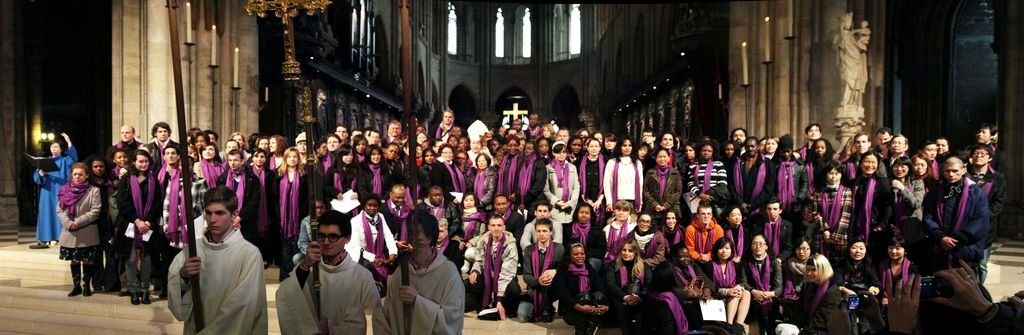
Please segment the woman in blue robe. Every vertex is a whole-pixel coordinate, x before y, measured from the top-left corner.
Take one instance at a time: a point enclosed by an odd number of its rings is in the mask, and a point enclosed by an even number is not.
[[[49,243],[58,241],[63,227],[57,215],[57,195],[60,189],[67,181],[71,166],[78,159],[78,155],[67,134],[61,133],[67,147],[66,152],[60,140],[54,141],[50,144],[50,152],[58,168],[56,171],[44,172],[38,168],[33,175],[33,181],[41,186],[39,200],[36,238],[39,243],[31,248],[47,248]]]

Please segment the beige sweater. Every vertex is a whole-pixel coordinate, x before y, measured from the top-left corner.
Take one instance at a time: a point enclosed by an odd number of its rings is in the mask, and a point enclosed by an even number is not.
[[[72,221],[66,210],[58,206],[57,213],[63,228],[59,243],[60,247],[71,248],[77,248],[95,246],[99,244],[98,228],[95,223],[99,217],[102,204],[101,202],[100,191],[97,187],[91,186],[86,195],[82,197],[76,205],[77,217]],[[73,232],[69,231],[72,222],[77,223],[79,229]]]

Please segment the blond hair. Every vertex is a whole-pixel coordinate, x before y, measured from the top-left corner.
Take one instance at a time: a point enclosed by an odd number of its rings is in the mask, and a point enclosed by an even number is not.
[[[643,276],[645,270],[644,266],[644,262],[641,255],[642,251],[638,243],[635,239],[627,239],[623,244],[615,259],[616,269],[623,267],[622,251],[629,245],[633,251],[634,255],[632,272],[633,276],[638,277]],[[623,227],[624,230],[627,227]]]

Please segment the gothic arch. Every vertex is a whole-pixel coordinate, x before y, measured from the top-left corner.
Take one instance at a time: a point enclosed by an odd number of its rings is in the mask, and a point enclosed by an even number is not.
[[[479,118],[479,114],[477,110],[476,100],[472,92],[464,85],[457,85],[450,93],[447,100],[447,106],[455,112],[456,120],[455,119],[456,124],[463,128],[467,127],[473,122]]]
[[[579,97],[575,88],[571,85],[564,85],[556,94],[552,103],[551,111],[554,121],[561,127],[568,127],[571,129],[580,129],[581,125],[579,120],[580,106]]]

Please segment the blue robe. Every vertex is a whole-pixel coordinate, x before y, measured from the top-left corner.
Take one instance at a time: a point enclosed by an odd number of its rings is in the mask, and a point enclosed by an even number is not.
[[[37,225],[36,240],[41,242],[58,241],[62,230],[62,225],[57,215],[58,199],[58,193],[60,189],[68,180],[71,171],[71,167],[78,159],[78,155],[75,147],[70,146],[64,155],[54,158],[54,160],[58,168],[57,171],[46,172],[44,177],[40,177],[37,170],[32,174],[34,182],[41,186],[39,201]]]

